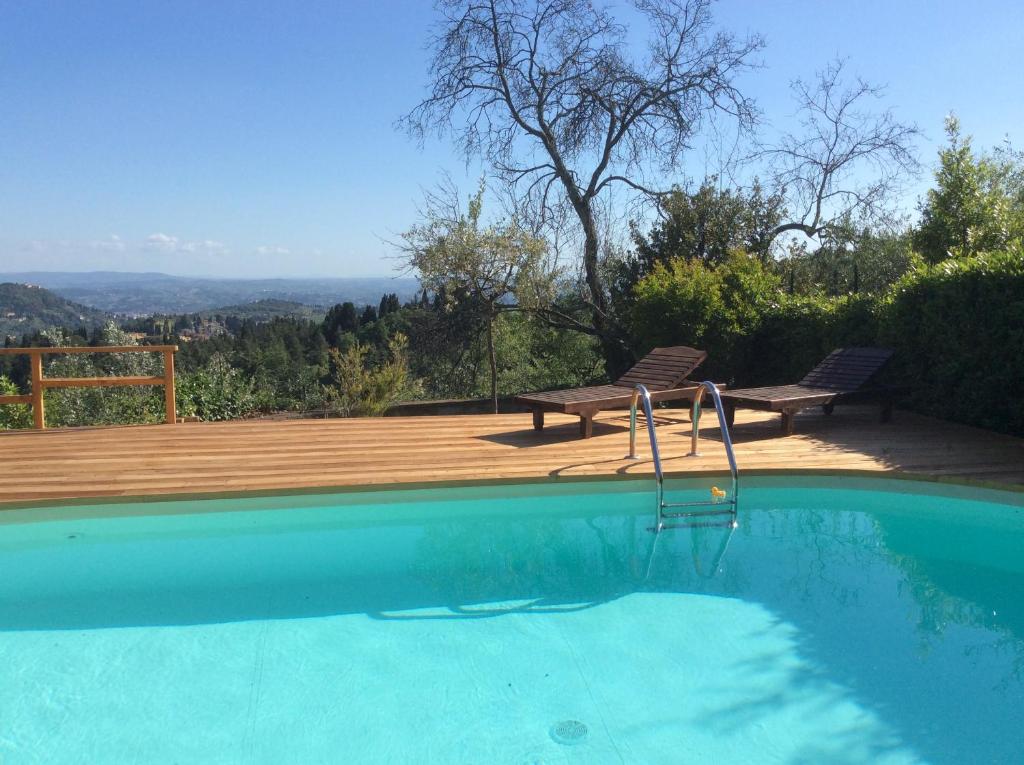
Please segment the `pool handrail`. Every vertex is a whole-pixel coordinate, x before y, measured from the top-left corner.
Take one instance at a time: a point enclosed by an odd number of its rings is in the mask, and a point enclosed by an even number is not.
[[[637,404],[641,402],[646,419],[656,479],[656,524],[653,531],[658,532],[665,528],[665,519],[731,515],[731,525],[736,525],[738,490],[738,470],[723,408],[717,387],[709,380],[699,384],[693,402],[691,451],[688,456],[699,456],[696,447],[698,442],[701,401],[705,388],[711,391],[718,416],[731,473],[731,493],[722,501],[717,500],[676,503],[664,502],[664,476],[649,390],[642,383],[635,386],[631,397],[630,414],[630,447],[627,459],[638,459],[636,452],[636,426]],[[719,507],[724,504],[729,505],[728,509],[704,510],[695,510],[680,512],[665,512],[670,508],[690,508]]]
[[[655,473],[656,485],[656,497],[658,509],[659,530],[660,528],[660,519],[663,500],[663,473],[649,392],[645,385],[637,384],[634,388],[631,396],[630,417],[630,438],[628,459],[634,460],[639,459],[636,453],[636,420],[638,398],[642,403],[646,420]]]
[[[726,416],[718,388],[715,384],[709,381],[703,381],[699,386],[693,401],[691,415],[692,427],[690,456],[700,456],[697,448],[699,436],[699,423],[701,412],[701,405],[704,389],[708,390],[711,394],[717,415],[723,442],[730,468],[732,496],[733,502],[738,501],[738,470]]]

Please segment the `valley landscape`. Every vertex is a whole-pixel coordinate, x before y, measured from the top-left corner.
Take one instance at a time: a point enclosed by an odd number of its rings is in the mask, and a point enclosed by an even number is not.
[[[416,278],[398,277],[268,279],[222,279],[178,276],[161,273],[96,272],[28,272],[0,273],[0,283],[28,284],[42,287],[72,302],[110,314],[133,316],[191,313],[269,300],[275,300],[326,308],[349,300],[358,305],[375,304],[383,293],[394,293],[404,300],[413,296],[419,288]]]

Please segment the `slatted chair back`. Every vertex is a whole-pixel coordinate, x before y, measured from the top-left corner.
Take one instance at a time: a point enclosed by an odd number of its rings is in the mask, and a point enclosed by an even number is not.
[[[886,365],[893,355],[893,350],[884,348],[862,347],[860,348],[843,348],[835,350],[804,377],[798,384],[799,386],[839,391],[855,391],[867,383]]]
[[[679,386],[707,357],[707,352],[684,346],[674,346],[654,349],[625,374],[613,383],[617,387],[633,388],[636,384],[643,384],[651,391],[668,390]]]

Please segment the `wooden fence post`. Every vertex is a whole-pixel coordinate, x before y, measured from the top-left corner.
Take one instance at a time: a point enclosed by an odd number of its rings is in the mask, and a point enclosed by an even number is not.
[[[34,429],[45,429],[44,392],[51,388],[85,388],[131,386],[165,386],[165,414],[167,423],[177,423],[176,410],[174,354],[178,346],[162,345],[157,346],[111,346],[95,347],[87,346],[11,348],[0,348],[0,355],[28,355],[30,359],[30,371],[31,391],[25,395],[0,395],[0,405],[31,405]],[[107,376],[83,378],[63,377],[45,377],[43,373],[43,356],[49,354],[143,353],[162,353],[164,357],[164,373],[159,376]]]
[[[176,409],[175,374],[174,363],[174,352],[167,349],[164,353],[164,377],[165,399],[166,422],[169,424],[176,424],[177,420]]]
[[[43,384],[42,357],[41,352],[31,352],[30,356],[31,390],[32,401],[31,405],[35,429],[45,429],[45,416],[43,396],[44,392]]]

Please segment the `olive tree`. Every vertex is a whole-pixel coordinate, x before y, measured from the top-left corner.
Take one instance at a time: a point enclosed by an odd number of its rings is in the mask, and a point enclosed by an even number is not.
[[[552,275],[544,273],[545,242],[513,221],[501,221],[485,225],[481,221],[485,188],[482,184],[470,201],[466,212],[462,212],[457,192],[451,187],[427,195],[423,222],[414,226],[402,235],[400,246],[407,266],[417,273],[424,287],[451,300],[461,296],[476,304],[485,325],[490,378],[490,392],[495,413],[498,409],[497,380],[497,362],[494,338],[494,323],[502,312],[529,307],[542,299]]]
[[[755,108],[736,86],[736,77],[752,64],[751,55],[761,47],[760,37],[739,38],[713,30],[709,0],[632,0],[636,18],[646,24],[647,49],[639,55],[627,25],[606,6],[593,0],[436,0],[441,19],[431,40],[433,55],[428,96],[400,122],[419,139],[431,132],[452,134],[468,156],[483,156],[507,184],[537,198],[540,209],[567,202],[582,233],[582,270],[592,325],[587,330],[600,337],[611,366],[622,362],[623,342],[609,311],[609,301],[599,262],[601,248],[600,201],[611,186],[620,184],[632,193],[653,193],[649,180],[677,168],[695,136],[715,117],[725,117],[747,130],[756,122]]]

